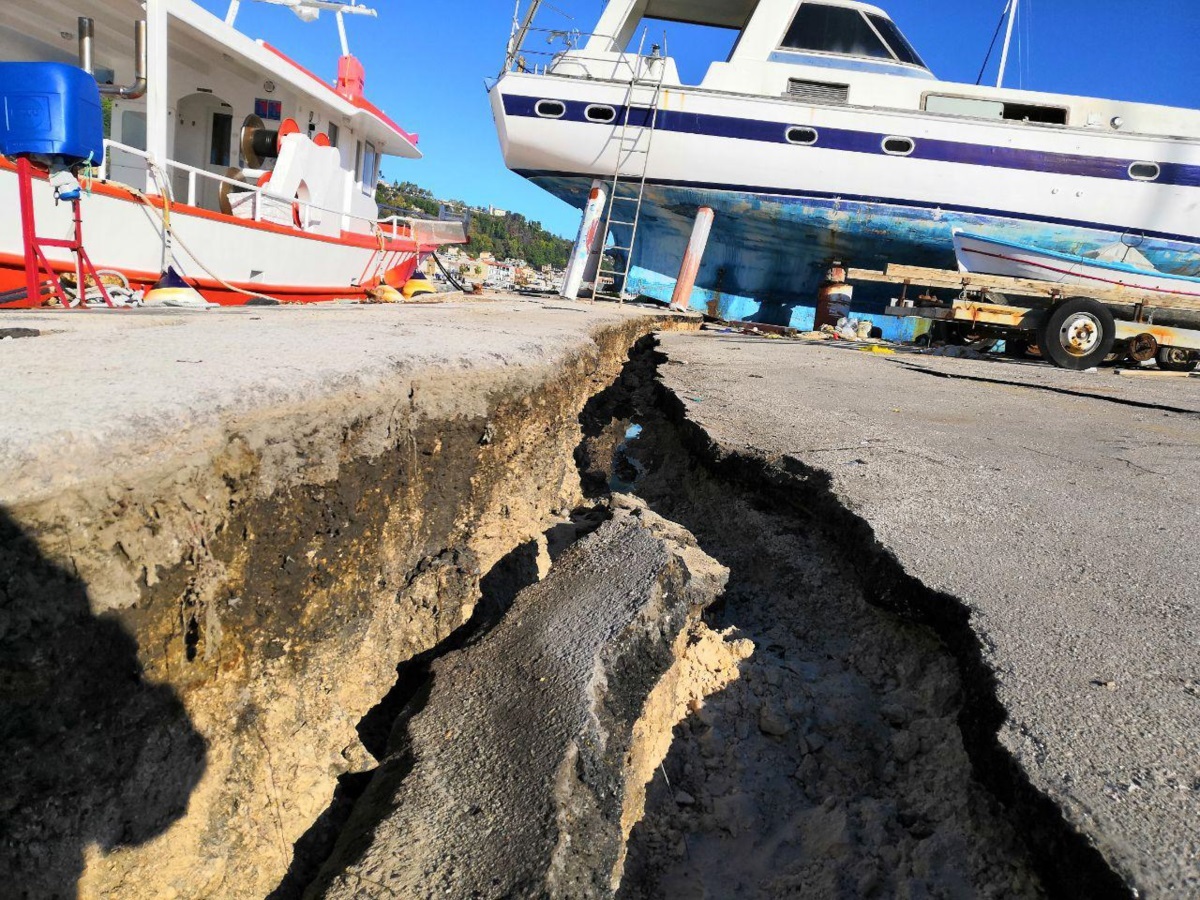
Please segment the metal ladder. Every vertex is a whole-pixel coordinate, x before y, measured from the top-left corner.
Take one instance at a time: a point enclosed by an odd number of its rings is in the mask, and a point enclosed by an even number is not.
[[[632,70],[625,101],[623,119],[614,173],[609,183],[608,208],[603,232],[601,260],[592,297],[625,302],[624,288],[632,265],[632,255],[640,223],[650,156],[657,124],[667,65],[667,55],[648,57],[659,65],[657,79],[652,81],[642,80],[640,70],[645,59],[640,47],[636,65]],[[607,240],[613,226],[630,227],[629,245],[608,247]],[[639,91],[650,92],[649,105],[638,108],[637,115],[647,114],[646,124],[631,124]],[[608,254],[614,251],[624,255],[624,268],[606,268],[604,261]],[[640,171],[624,171],[633,158],[641,159]],[[629,219],[618,218],[618,209],[628,208],[631,203],[632,213]],[[620,187],[636,185],[636,194],[622,196]],[[613,280],[611,292],[602,287],[607,277]]]

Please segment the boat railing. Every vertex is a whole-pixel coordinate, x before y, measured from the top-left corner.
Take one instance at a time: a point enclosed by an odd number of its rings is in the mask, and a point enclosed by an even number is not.
[[[646,56],[641,52],[622,51],[597,54],[580,49],[588,44],[593,37],[612,37],[571,29],[536,28],[531,26],[523,32],[524,38],[521,44],[514,44],[514,49],[506,61],[505,71],[539,75],[554,74],[556,68],[563,60],[585,64],[589,62],[614,67],[614,72],[626,70],[625,79],[631,78],[642,73],[646,62],[659,58],[652,55]],[[552,45],[560,40],[565,44],[561,49],[540,49],[535,43],[531,46],[531,37],[545,36],[546,43]]]
[[[199,186],[204,180],[220,185],[225,185],[251,197],[250,219],[257,222],[263,220],[264,210],[270,204],[294,204],[294,213],[299,219],[302,230],[311,230],[315,213],[327,214],[342,219],[344,231],[351,221],[363,224],[363,233],[413,239],[420,244],[430,244],[458,240],[464,237],[462,222],[428,222],[394,215],[383,219],[365,217],[341,210],[326,208],[298,198],[290,200],[271,193],[263,187],[215,173],[184,163],[169,159],[157,165],[148,152],[113,140],[105,140],[105,161],[99,171],[99,179],[107,181],[111,178],[115,150],[141,159],[146,166],[143,184],[131,186],[146,193],[165,192],[172,201],[199,207]],[[175,187],[170,178],[161,179],[163,183],[156,184],[155,167],[164,173],[179,172],[186,176],[186,194],[184,199],[175,196]]]
[[[420,246],[464,241],[466,236],[464,222],[456,220],[433,220],[393,215],[379,220],[378,224],[386,230],[389,226],[391,237],[403,236],[410,238]]]
[[[556,28],[534,25],[542,4],[542,0],[533,0],[523,20],[518,15],[514,20],[504,67],[501,75],[512,72],[540,75],[556,74],[556,68],[566,59],[581,64],[584,71],[591,75],[586,63],[613,67],[611,73],[604,77],[616,80],[634,80],[646,76],[647,66],[661,58],[656,51],[649,56],[643,55],[649,29],[643,29],[640,45],[635,53],[626,49],[599,54],[580,49],[590,47],[595,37],[615,44],[615,35],[583,31],[577,28],[565,27]],[[542,40],[554,49],[545,49],[538,46]],[[666,54],[665,33],[661,53]],[[560,41],[563,47],[553,48]]]

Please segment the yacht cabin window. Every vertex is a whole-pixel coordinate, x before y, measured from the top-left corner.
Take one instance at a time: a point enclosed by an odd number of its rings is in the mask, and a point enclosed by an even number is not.
[[[1067,108],[1016,103],[984,98],[937,94],[925,95],[924,106],[926,112],[986,119],[993,119],[1042,124],[1068,125],[1069,112]]]
[[[864,13],[865,16],[887,43],[899,61],[924,68],[928,68],[917,52],[891,20],[874,14]]]
[[[786,50],[824,53],[905,63],[925,68],[923,61],[894,24],[886,18],[851,8],[806,2],[801,5],[791,26],[784,37],[780,48]]]
[[[782,43],[783,49],[837,54],[891,60],[892,56],[884,42],[858,10],[805,2],[800,8]]]

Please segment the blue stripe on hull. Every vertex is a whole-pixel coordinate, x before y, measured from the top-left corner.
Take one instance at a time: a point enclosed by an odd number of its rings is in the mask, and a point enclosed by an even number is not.
[[[1045,173],[1081,176],[1135,182],[1129,171],[1130,164],[1154,160],[1120,159],[1041,151],[922,138],[918,138],[912,154],[905,158]],[[654,130],[744,140],[762,143],[787,144],[786,132],[796,122],[775,122],[661,109]],[[817,148],[884,156],[883,140],[892,135],[813,126],[819,131]],[[511,116],[537,118],[536,104],[543,99],[553,99],[563,104],[567,112],[560,120],[613,129],[612,123],[592,123],[584,114],[592,102],[563,100],[515,95],[504,95],[505,112]],[[1160,176],[1154,184],[1200,187],[1200,166],[1160,162]],[[631,127],[647,127],[651,120],[651,110],[634,106],[628,115]],[[617,112],[617,122],[624,122],[625,107]]]
[[[882,268],[891,262],[951,269],[956,266],[951,234],[956,229],[1076,255],[1121,240],[1120,232],[1021,220],[994,215],[818,197],[798,197],[691,186],[648,184],[628,288],[668,300],[691,230],[696,208],[706,204],[716,211],[712,235],[691,302],[694,308],[725,317],[810,328],[817,288],[832,257],[861,268]],[[1163,271],[1200,275],[1195,244],[1149,239],[1140,249]],[[540,186],[581,209],[591,185],[590,176],[529,175]],[[899,288],[885,285],[857,285],[853,314],[875,318]],[[897,320],[880,317],[876,320],[891,337],[911,336]],[[614,228],[616,243],[627,244],[627,229]]]

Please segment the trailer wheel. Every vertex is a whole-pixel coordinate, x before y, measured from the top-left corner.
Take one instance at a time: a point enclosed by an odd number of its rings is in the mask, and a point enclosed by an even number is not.
[[[1100,365],[1112,351],[1115,344],[1115,322],[1113,314],[1102,304],[1090,298],[1077,297],[1062,301],[1055,305],[1043,319],[1037,331],[1037,342],[1043,356],[1061,369],[1084,370]]]
[[[1158,350],[1156,357],[1157,366],[1164,371],[1179,372],[1190,372],[1195,371],[1200,362],[1195,354],[1185,349],[1173,347],[1163,347]]]

